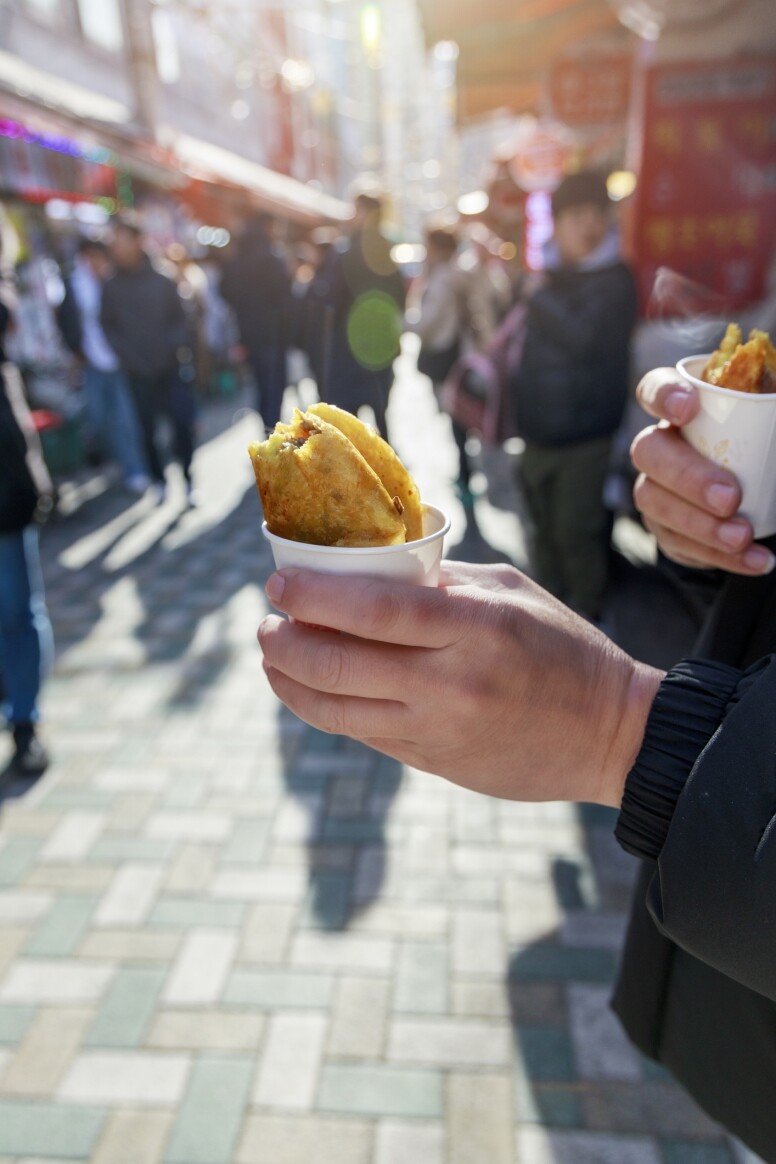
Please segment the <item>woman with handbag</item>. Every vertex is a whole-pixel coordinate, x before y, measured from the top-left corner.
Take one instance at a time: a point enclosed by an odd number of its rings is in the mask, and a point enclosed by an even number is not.
[[[419,303],[408,312],[407,327],[419,335],[421,343],[417,366],[420,373],[430,378],[438,401],[441,387],[460,356],[467,315],[463,274],[456,263],[458,240],[452,229],[432,228],[425,233],[426,263],[421,282]],[[458,489],[464,506],[469,508],[473,502],[470,487],[471,468],[466,449],[467,431],[451,416],[453,434],[459,453]]]

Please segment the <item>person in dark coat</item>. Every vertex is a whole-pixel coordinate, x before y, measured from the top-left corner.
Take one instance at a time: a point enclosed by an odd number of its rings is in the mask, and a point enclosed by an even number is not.
[[[623,848],[643,861],[614,1006],[633,1042],[668,1068],[702,1107],[769,1164],[776,1164],[776,600],[776,536],[755,545],[750,524],[736,513],[742,496],[733,475],[693,451],[671,427],[642,433],[634,447],[637,503],[665,551],[688,568],[716,567],[726,573],[704,578],[713,600],[698,655],[661,672],[631,659],[599,632],[511,567],[445,563],[439,590],[295,571],[272,574],[265,589],[272,604],[292,621],[269,615],[258,628],[266,673],[277,696],[308,723],[367,743],[395,759],[488,795],[519,800],[562,800],[598,803],[618,808],[616,835]],[[698,408],[692,389],[670,386],[648,393],[642,384],[641,401],[659,419],[685,424]]]
[[[584,171],[565,178],[553,195],[554,236],[544,280],[529,298],[524,351],[512,385],[516,427],[526,446],[519,468],[520,483],[533,526],[533,554],[536,575],[540,583],[587,618],[601,619],[607,581],[608,519],[602,495],[614,437],[627,401],[630,339],[636,318],[636,292],[632,274],[620,257],[617,234],[612,229],[609,200],[603,175]]]
[[[283,396],[287,383],[287,361],[289,320],[291,307],[291,277],[286,265],[272,247],[270,235],[271,218],[266,215],[258,215],[247,224],[244,231],[235,242],[235,254],[226,265],[220,285],[220,294],[234,311],[242,345],[246,350],[257,393],[257,407],[267,431],[271,430],[280,418]]]
[[[14,736],[13,771],[22,776],[39,776],[49,765],[49,755],[38,733],[39,697],[42,681],[53,656],[53,636],[46,608],[38,544],[38,523],[51,510],[53,490],[23,393],[17,369],[6,363],[1,341],[8,324],[8,311],[0,302],[0,672],[3,681],[6,717]]]
[[[382,200],[376,193],[361,193],[355,199],[355,211],[350,235],[332,248],[323,277],[328,279],[331,311],[325,316],[331,333],[325,336],[322,346],[327,356],[319,389],[320,397],[355,414],[363,404],[372,407],[378,432],[388,439],[386,412],[393,379],[393,362],[398,355],[406,293],[403,277],[391,256],[391,245],[381,232]]]
[[[184,308],[175,283],[154,268],[143,246],[142,233],[133,220],[119,221],[114,230],[111,246],[116,272],[104,285],[100,321],[108,342],[118,358],[129,383],[142,433],[146,461],[160,501],[165,497],[165,471],[158,444],[158,422],[167,416],[172,426],[175,454],[182,467],[189,499],[194,499],[191,475],[194,441],[193,405],[182,374],[192,361],[192,350]]]

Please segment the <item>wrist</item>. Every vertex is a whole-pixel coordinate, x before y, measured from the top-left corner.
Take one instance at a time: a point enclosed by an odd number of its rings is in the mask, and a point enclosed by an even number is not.
[[[619,809],[623,797],[626,779],[636,760],[642,746],[646,730],[648,718],[665,672],[628,658],[629,673],[622,686],[619,698],[613,699],[611,721],[609,727],[608,745],[600,773],[600,779],[593,802]]]

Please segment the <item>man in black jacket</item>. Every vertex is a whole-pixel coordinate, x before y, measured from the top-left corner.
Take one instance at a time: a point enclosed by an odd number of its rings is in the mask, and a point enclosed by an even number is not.
[[[157,427],[160,417],[167,416],[171,423],[176,454],[184,474],[189,499],[193,500],[191,465],[193,454],[193,409],[188,399],[189,386],[180,378],[180,367],[192,360],[183,305],[174,282],[154,269],[144,249],[141,231],[132,220],[118,222],[114,230],[111,248],[117,272],[105,284],[102,297],[101,324],[110,346],[117,355],[129,382],[142,432],[147,464],[160,501],[166,496],[164,467],[157,444]]]
[[[520,468],[520,482],[533,524],[533,544],[536,574],[541,584],[589,619],[601,618],[607,579],[607,517],[602,497],[613,436],[620,422],[627,398],[630,339],[636,316],[636,294],[632,275],[619,256],[617,234],[611,229],[610,206],[604,177],[594,172],[582,172],[567,177],[553,194],[554,236],[544,280],[528,301],[527,328],[522,360],[512,386],[517,428],[526,445]]]
[[[220,285],[220,294],[234,311],[242,344],[246,350],[257,393],[257,408],[268,432],[279,421],[284,392],[287,385],[287,355],[289,336],[289,315],[291,307],[291,279],[285,264],[272,247],[270,236],[271,218],[265,215],[258,215],[247,224],[243,232],[235,241],[235,253],[226,266]]]

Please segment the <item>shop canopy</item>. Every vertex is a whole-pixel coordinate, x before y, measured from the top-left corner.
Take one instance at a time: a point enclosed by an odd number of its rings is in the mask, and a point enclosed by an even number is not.
[[[609,0],[455,0],[418,0],[428,45],[443,41],[454,41],[459,49],[457,77],[460,122],[470,121],[497,110],[508,110],[516,114],[542,113],[551,71],[556,63],[586,44],[605,43],[612,45],[625,42],[628,38]]]

